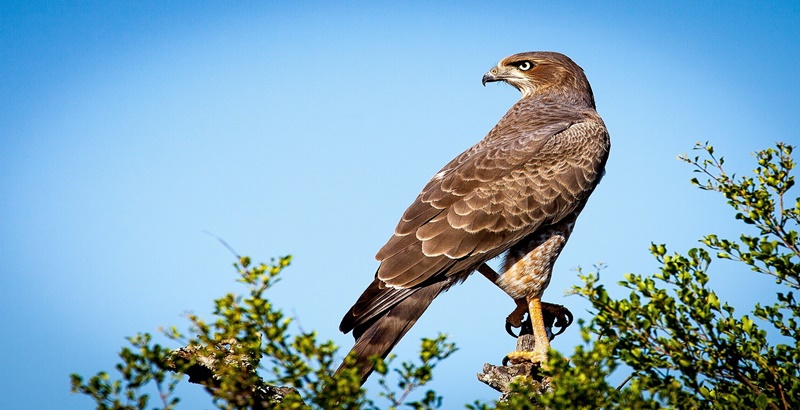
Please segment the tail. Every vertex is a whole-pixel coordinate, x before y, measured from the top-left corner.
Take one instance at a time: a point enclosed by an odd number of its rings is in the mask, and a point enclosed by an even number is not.
[[[374,369],[370,358],[376,356],[384,359],[416,322],[437,295],[447,289],[448,281],[442,281],[410,289],[402,289],[386,288],[377,277],[346,315],[339,329],[346,333],[352,330],[356,341],[350,353],[355,359],[355,365],[361,370],[361,383],[363,384]],[[336,372],[340,372],[345,365],[343,363]]]

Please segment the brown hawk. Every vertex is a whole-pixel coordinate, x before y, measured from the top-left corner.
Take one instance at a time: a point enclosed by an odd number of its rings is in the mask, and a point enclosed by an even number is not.
[[[517,88],[523,94],[484,139],[455,158],[433,177],[403,215],[392,236],[376,255],[380,265],[373,280],[342,320],[340,330],[346,333],[352,330],[356,341],[352,350],[364,381],[372,370],[371,356],[385,357],[418,319],[436,296],[465,279],[475,270],[479,270],[515,300],[518,308],[507,320],[516,326],[526,311],[530,315],[536,344],[533,352],[511,352],[510,360],[529,360],[540,363],[546,359],[549,342],[542,319],[541,296],[550,282],[553,265],[572,231],[575,221],[603,174],[610,147],[609,134],[595,107],[593,93],[582,69],[569,58],[555,52],[526,52],[507,57],[483,76],[482,83],[503,81]],[[505,253],[503,275],[497,275],[484,263]]]

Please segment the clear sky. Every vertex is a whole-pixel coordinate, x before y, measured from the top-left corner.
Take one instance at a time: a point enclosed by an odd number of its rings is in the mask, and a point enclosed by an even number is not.
[[[376,272],[375,253],[389,237],[399,217],[429,178],[453,157],[482,138],[519,96],[509,85],[480,85],[481,76],[504,56],[523,51],[543,50],[564,52],[585,69],[613,142],[606,176],[586,207],[558,264],[544,300],[565,304],[581,317],[588,318],[583,301],[562,294],[579,280],[572,268],[606,262],[603,279],[611,287],[625,272],[654,273],[656,265],[646,250],[652,240],[683,252],[707,232],[734,235],[739,228],[721,199],[690,186],[691,169],[675,159],[699,141],[710,140],[726,158],[729,169],[747,172],[754,167],[750,153],[780,140],[800,144],[796,123],[800,105],[800,4],[796,2],[516,2],[388,3],[168,2],[55,2],[3,1],[0,12],[0,330],[5,362],[0,377],[0,408],[86,409],[91,401],[68,393],[68,374],[111,370],[125,336],[174,324],[186,328],[182,313],[189,310],[208,316],[213,298],[237,289],[232,255],[204,230],[214,233],[257,261],[291,253],[296,257],[271,299],[309,329],[349,350],[353,338],[338,333],[338,322]],[[444,394],[446,409],[498,395],[474,379],[484,362],[498,363],[515,344],[503,331],[503,320],[514,304],[479,275],[437,299],[395,352],[409,358],[421,337],[447,332],[462,349],[442,365],[432,386]],[[742,308],[770,296],[769,281],[714,262],[711,282],[725,299]],[[212,408],[199,387],[190,384],[180,389],[188,408]],[[576,325],[552,345],[567,355],[579,341]]]

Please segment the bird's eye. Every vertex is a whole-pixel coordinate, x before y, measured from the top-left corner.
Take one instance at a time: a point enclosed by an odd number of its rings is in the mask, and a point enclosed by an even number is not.
[[[531,70],[530,69],[532,68],[533,64],[529,61],[524,61],[519,63],[518,62],[517,68],[523,71]]]

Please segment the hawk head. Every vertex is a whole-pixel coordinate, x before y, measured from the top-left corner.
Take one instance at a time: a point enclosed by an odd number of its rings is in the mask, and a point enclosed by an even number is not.
[[[562,54],[554,52],[526,52],[509,56],[503,59],[483,76],[482,83],[503,81],[518,89],[522,94],[522,98],[545,95],[570,99],[569,103],[581,105],[586,104],[593,108],[595,105],[591,88],[582,69],[568,57]]]

